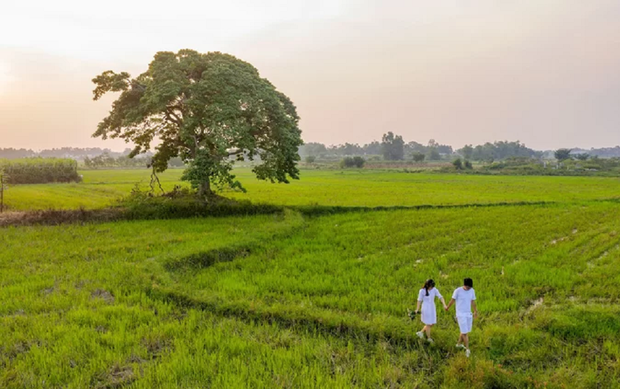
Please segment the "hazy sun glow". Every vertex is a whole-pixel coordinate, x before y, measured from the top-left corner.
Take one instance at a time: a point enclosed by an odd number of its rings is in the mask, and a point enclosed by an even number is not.
[[[8,65],[1,62],[0,63],[0,95],[2,95],[5,91],[8,85],[12,80],[11,74],[10,73],[10,69]]]

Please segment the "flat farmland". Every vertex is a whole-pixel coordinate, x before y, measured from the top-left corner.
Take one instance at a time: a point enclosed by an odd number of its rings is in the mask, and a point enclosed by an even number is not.
[[[301,170],[301,180],[294,180],[289,184],[273,184],[255,179],[248,168],[236,169],[237,177],[247,189],[247,193],[225,191],[220,194],[231,198],[255,202],[291,206],[307,206],[311,205],[357,207],[477,204],[509,202],[556,202],[620,198],[620,179],[604,177],[548,177],[526,176],[484,176],[449,174],[414,173],[374,170],[347,170],[341,171]],[[145,191],[150,186],[150,172],[146,170],[82,170],[83,182],[78,184],[51,184],[15,186],[6,191],[6,202],[11,210],[94,208],[108,207],[115,204],[119,198],[126,196],[137,186]],[[176,185],[187,186],[187,183],[181,181],[182,170],[172,169],[159,175],[163,189],[169,191]]]
[[[239,174],[249,193],[224,193],[228,196],[285,206],[281,213],[266,215],[10,227],[0,229],[0,388],[194,388],[198,387],[267,388],[620,388],[620,308],[620,205],[615,199],[619,180],[607,178],[466,176],[375,171],[303,171],[302,180],[288,185],[273,185],[253,180],[243,169]],[[459,330],[450,314],[439,311],[432,346],[414,336],[422,325],[406,317],[424,280],[432,277],[447,298],[465,277],[473,277],[480,313],[471,336],[471,358],[454,347]],[[104,207],[140,182],[148,184],[148,172],[132,171],[84,171],[84,184],[13,187],[8,194],[38,192],[40,201],[29,209],[44,209],[52,198],[70,209],[97,187],[110,189],[99,198],[77,206]],[[311,205],[361,207],[352,211],[312,217],[295,207]],[[160,177],[166,190],[179,183],[180,171],[169,171]],[[377,209],[373,207],[403,207],[427,204],[440,207],[413,209]],[[492,207],[474,207],[470,204],[497,204]]]

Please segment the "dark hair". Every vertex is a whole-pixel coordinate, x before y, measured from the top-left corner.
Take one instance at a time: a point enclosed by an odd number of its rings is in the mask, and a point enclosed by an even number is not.
[[[429,279],[424,283],[423,288],[424,288],[426,292],[426,296],[429,296],[429,291],[428,293],[429,288],[435,287],[435,282],[431,279]]]
[[[464,286],[472,287],[473,289],[473,280],[470,278],[465,278],[464,281]]]

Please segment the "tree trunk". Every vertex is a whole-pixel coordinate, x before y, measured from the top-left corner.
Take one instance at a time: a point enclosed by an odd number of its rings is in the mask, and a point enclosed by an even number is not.
[[[211,189],[210,182],[211,181],[207,180],[200,185],[199,190],[199,197],[207,199],[205,198],[211,197],[213,193]]]

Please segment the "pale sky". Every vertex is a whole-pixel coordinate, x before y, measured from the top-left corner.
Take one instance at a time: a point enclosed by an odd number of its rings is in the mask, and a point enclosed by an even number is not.
[[[380,138],[387,130],[403,135],[405,140],[425,143],[431,138],[457,147],[497,140],[518,140],[535,149],[616,146],[620,141],[620,0],[243,0],[213,1],[109,0],[98,2],[72,0],[3,2],[0,8],[0,147],[21,147],[37,149],[67,146],[125,148],[124,142],[90,138],[98,122],[106,115],[113,97],[93,102],[91,78],[106,70],[129,71],[134,77],[143,72],[157,51],[188,48],[203,52],[223,51],[251,63],[281,91],[288,95],[298,107],[304,140],[333,144],[348,142],[363,144]]]

